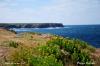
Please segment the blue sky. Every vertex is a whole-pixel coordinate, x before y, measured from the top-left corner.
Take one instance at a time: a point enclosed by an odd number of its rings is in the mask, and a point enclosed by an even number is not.
[[[0,23],[33,23],[31,22],[36,23],[53,23],[58,22],[56,23],[61,23],[69,25],[86,24],[100,24],[100,0],[0,0]]]

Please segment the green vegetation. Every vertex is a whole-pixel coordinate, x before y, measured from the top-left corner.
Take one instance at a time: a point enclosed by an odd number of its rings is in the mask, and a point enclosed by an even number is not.
[[[0,66],[78,66],[76,65],[82,66],[94,66],[91,63],[94,62],[97,58],[95,54],[97,54],[94,47],[91,46],[87,43],[83,41],[76,39],[68,38],[64,38],[60,36],[48,34],[30,33],[32,32],[28,33],[24,33],[18,34],[16,36],[16,34],[6,30],[2,29],[0,31],[0,38],[1,36],[0,41]],[[96,63],[99,65],[100,58],[97,59],[99,60],[96,60]],[[82,65],[81,64],[82,62],[84,64]],[[86,63],[90,63],[90,64],[88,64]],[[77,64],[78,62],[79,64]]]
[[[18,42],[16,42],[11,40],[9,41],[4,41],[2,44],[2,46],[9,47],[17,48],[19,45],[20,44],[22,43]]]
[[[7,29],[7,30],[13,32],[11,33],[17,34],[17,32],[16,31]]]
[[[10,59],[11,61],[10,62],[16,63],[20,63],[17,65],[22,66],[20,65],[29,66],[63,66],[62,62],[57,60],[57,57],[56,59],[54,55],[43,55],[43,53],[41,53],[36,49],[38,48],[30,48],[23,46],[25,47],[21,46],[17,48],[19,49],[17,50],[16,50],[13,52],[12,53]],[[12,64],[15,65],[17,64]]]
[[[78,62],[85,63],[85,66],[87,62],[90,63],[88,62],[93,62],[91,58],[90,57],[90,52],[91,54],[94,50],[95,52],[95,48],[94,48],[86,43],[86,42],[74,39],[69,39],[61,37],[57,37],[55,38],[52,40],[51,40],[47,43],[49,47],[51,44],[52,46],[56,44],[57,45],[61,48],[59,49],[63,51],[60,52],[63,54],[59,55],[61,60],[62,60],[64,65],[65,64],[68,62],[71,62],[75,64]]]
[[[91,63],[90,65],[85,63],[90,63],[94,62],[92,61],[90,53],[91,53],[96,50],[91,46],[86,43],[86,42],[74,39],[65,38],[61,37],[54,36],[51,40],[47,41],[46,45],[42,45],[35,48],[22,46],[20,45],[17,50],[16,50],[12,53],[11,54],[11,58],[9,58],[13,61],[12,62],[16,63],[20,63],[20,64],[24,63],[24,66],[64,66],[70,63],[74,65],[77,65],[77,62],[84,63],[85,66],[91,66]],[[12,44],[11,42],[11,46],[12,46],[16,47],[13,45]],[[16,43],[12,43],[14,44]]]

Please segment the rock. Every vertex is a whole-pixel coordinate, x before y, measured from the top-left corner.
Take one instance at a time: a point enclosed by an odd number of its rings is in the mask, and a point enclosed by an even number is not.
[[[6,24],[1,23],[0,26],[0,28],[7,28],[5,29],[14,28],[43,28],[56,27],[64,27],[63,24],[59,23],[15,23],[17,24],[9,23],[10,24],[4,23]]]

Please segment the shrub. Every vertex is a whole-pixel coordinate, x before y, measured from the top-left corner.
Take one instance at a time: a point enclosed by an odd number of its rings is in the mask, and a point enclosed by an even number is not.
[[[18,42],[13,41],[9,41],[9,46],[12,47],[17,48],[19,44]]]
[[[59,57],[60,54],[61,56],[61,51],[59,47],[59,46],[56,45],[52,46],[54,45],[50,45],[48,46],[47,44],[46,46],[42,46],[38,47],[38,49],[44,57],[46,54],[47,56],[50,55],[54,55],[55,57]]]
[[[63,66],[63,65],[61,61],[57,61],[57,59],[52,55],[48,55],[50,56],[40,56],[31,58],[29,63],[32,64],[29,66]]]
[[[68,62],[69,64],[69,62],[74,64],[75,66],[77,63],[78,62],[86,63],[84,65],[87,66],[90,66],[86,64],[88,62],[92,62],[91,57],[90,59],[90,54],[92,51],[90,50],[96,50],[91,46],[86,43],[86,42],[75,39],[64,38],[62,37],[55,36],[44,45],[39,45],[38,47],[34,48],[30,48],[22,46],[18,46],[18,48],[12,55],[12,61],[17,63],[19,62],[23,62],[26,64],[23,66],[27,65],[28,66],[65,66]],[[16,43],[12,42],[11,45],[11,46],[16,47]]]
[[[62,56],[65,58],[70,60],[68,61],[73,60],[70,62],[74,62],[72,63],[77,64],[77,62],[84,62],[82,63],[92,62],[90,57],[90,53],[94,51],[95,51],[94,47],[93,47],[89,45],[85,42],[77,39],[73,39],[58,37],[57,36],[55,37],[51,40],[47,42],[47,45],[50,45],[48,46],[53,45],[57,45],[61,48],[59,49],[62,50],[68,53],[69,53],[70,56],[66,57],[67,56]],[[63,55],[60,55],[62,61],[64,61],[64,60],[61,56]],[[64,64],[67,62],[62,63]],[[88,65],[86,64],[85,64],[86,66]],[[85,51],[84,52],[84,50],[85,50]]]
[[[11,30],[7,29],[10,31],[15,34],[17,34],[17,32],[13,30]]]
[[[18,42],[16,42],[11,40],[9,41],[4,41],[2,44],[2,46],[11,47],[17,48],[19,45],[20,44],[22,43]]]
[[[44,55],[43,52],[39,53],[41,52],[36,52],[35,54],[35,49],[36,51],[39,49],[35,48],[36,49],[30,48],[31,49],[24,47],[19,47],[19,50],[14,51],[14,52],[11,56],[12,62],[16,63],[20,63],[24,62],[25,63],[24,66],[63,66],[62,61],[59,60],[58,62],[57,58],[53,55]],[[46,51],[45,49],[44,51]],[[43,48],[44,48],[44,47],[43,46]],[[37,54],[38,53],[40,54]],[[42,53],[42,54],[41,55],[41,53]]]

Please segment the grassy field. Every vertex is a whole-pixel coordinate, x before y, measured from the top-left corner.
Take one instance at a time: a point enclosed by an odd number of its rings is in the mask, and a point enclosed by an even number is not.
[[[99,66],[100,64],[100,49],[97,49],[87,44],[86,42],[78,40],[79,39],[65,38],[58,36],[47,34],[31,33],[32,32],[28,33],[24,33],[16,34],[15,33],[8,30],[2,29],[0,29],[0,66],[77,66],[79,62],[79,66]],[[83,64],[83,65],[81,64],[82,62]],[[96,63],[94,64],[91,63]]]

